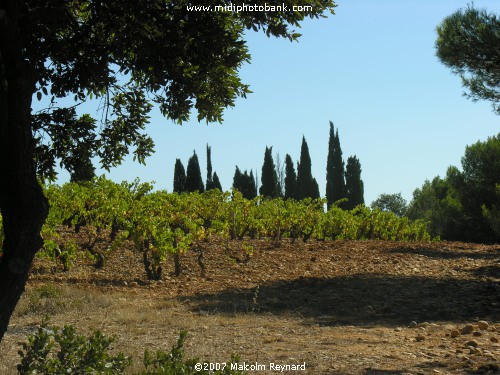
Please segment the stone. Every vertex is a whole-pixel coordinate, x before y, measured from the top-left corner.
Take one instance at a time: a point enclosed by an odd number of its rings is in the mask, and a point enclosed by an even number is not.
[[[476,348],[478,346],[478,342],[474,340],[471,340],[465,343],[466,348],[467,347],[471,346],[472,347]]]
[[[451,338],[455,338],[459,336],[460,336],[460,332],[457,330],[455,329],[450,332],[450,336]]]
[[[473,334],[473,336],[477,337],[482,336],[482,333],[478,331],[474,331]]]
[[[472,324],[468,324],[464,326],[461,331],[461,334],[471,334],[474,330],[474,326]]]
[[[414,321],[412,321],[411,323],[410,321],[409,328],[414,328],[418,327],[418,323]]]
[[[479,329],[483,330],[487,330],[489,326],[489,323],[485,321],[479,321],[477,324],[479,328]]]
[[[416,336],[415,340],[418,342],[424,341],[425,340],[425,336],[424,336],[420,334]]]
[[[494,343],[498,343],[499,341],[496,337],[492,336],[491,338],[490,336],[490,342]]]

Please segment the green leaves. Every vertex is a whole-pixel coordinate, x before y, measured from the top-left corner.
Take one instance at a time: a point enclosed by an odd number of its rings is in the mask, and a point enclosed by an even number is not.
[[[88,337],[78,334],[73,326],[65,326],[61,329],[54,327],[49,328],[44,321],[36,333],[28,337],[28,342],[22,344],[22,348],[19,352],[21,363],[17,365],[17,369],[20,374],[30,374],[37,373],[58,375],[59,374],[115,374],[124,373],[125,369],[130,366],[132,362],[130,358],[121,353],[114,355],[108,353],[115,338],[107,338],[100,331],[96,331]]]
[[[106,337],[99,329],[87,337],[78,333],[73,325],[67,325],[62,328],[47,326],[47,322],[43,321],[35,334],[28,336],[28,341],[22,344],[22,348],[19,352],[22,361],[16,366],[20,375],[37,374],[55,375],[68,374],[98,374],[105,375],[129,373],[128,369],[132,364],[131,358],[121,353],[114,354],[110,353],[115,337]],[[169,352],[159,350],[154,353],[145,350],[143,360],[144,370],[136,374],[147,375],[177,375],[181,374],[190,375],[240,375],[245,373],[232,368],[231,364],[240,362],[238,358],[234,356],[219,369],[214,370],[204,361],[197,358],[185,358],[184,346],[187,335],[187,331],[181,331],[176,343]]]
[[[494,211],[499,207],[499,196],[496,188],[500,183],[500,133],[487,139],[466,147],[465,153],[462,159],[462,171],[455,167],[449,167],[445,178],[436,177],[431,181],[426,181],[421,188],[415,190],[412,201],[409,206],[408,213],[409,217],[413,219],[421,218],[429,222],[429,232],[434,236],[439,236],[444,239],[449,240],[470,241],[482,243],[496,243],[500,239]]]
[[[250,53],[244,38],[245,29],[262,30],[269,36],[282,37],[294,42],[301,35],[294,30],[306,17],[317,18],[333,12],[336,5],[332,0],[284,1],[288,11],[242,12],[204,12],[188,11],[189,0],[117,1],[98,2],[85,0],[65,2],[58,1],[50,7],[20,7],[29,10],[22,18],[23,59],[33,67],[37,100],[51,94],[51,104],[42,114],[33,115],[33,129],[38,140],[36,154],[39,176],[51,179],[55,177],[55,160],[61,160],[62,166],[70,172],[85,170],[76,178],[90,180],[93,169],[91,158],[98,156],[102,167],[108,169],[118,165],[130,151],[141,164],[153,152],[154,142],[144,133],[153,106],[157,106],[164,116],[180,124],[189,120],[195,110],[197,121],[222,122],[224,110],[235,105],[236,99],[251,93],[249,86],[240,79],[239,71],[243,64],[250,62]],[[74,134],[81,127],[74,108],[89,99],[100,100],[101,115],[84,121],[96,125],[84,136],[78,137]],[[58,98],[74,97],[75,107],[58,108]],[[258,0],[255,5],[267,5],[265,1]],[[292,11],[294,5],[301,11]],[[60,128],[68,129],[64,135]]]
[[[475,101],[480,99],[491,101],[495,112],[500,115],[500,48],[500,21],[495,13],[489,13],[485,10],[479,10],[470,5],[465,9],[461,9],[444,19],[437,28],[436,53],[441,62],[450,68],[453,73],[460,76],[463,85],[468,91],[465,95]]]
[[[306,241],[311,238],[330,239],[430,240],[423,222],[411,222],[406,218],[400,218],[391,212],[373,211],[361,205],[350,211],[340,209],[337,205],[332,205],[328,211],[324,212],[326,200],[308,198],[301,201],[280,198],[266,199],[258,197],[248,201],[237,189],[230,193],[214,189],[201,193],[168,194],[164,191],[152,191],[152,184],[135,182],[118,184],[101,177],[85,184],[69,183],[62,186],[51,185],[45,188],[51,207],[48,220],[42,232],[45,243],[43,254],[62,264],[66,271],[78,255],[89,257],[102,264],[110,251],[117,251],[124,238],[130,238],[134,243],[137,251],[143,255],[145,270],[149,278],[161,279],[162,265],[172,255],[176,264],[180,268],[180,255],[203,241],[210,241],[212,237],[237,239],[269,237],[279,240],[284,237]],[[84,233],[88,238],[81,249],[73,243],[62,243],[55,229],[63,223],[78,227],[83,225],[87,226]],[[113,243],[104,250],[93,247],[112,232],[111,239]]]

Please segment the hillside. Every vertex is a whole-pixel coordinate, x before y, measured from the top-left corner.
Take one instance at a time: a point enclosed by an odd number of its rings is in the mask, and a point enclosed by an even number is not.
[[[86,333],[96,329],[117,336],[115,348],[134,356],[135,369],[139,369],[144,348],[169,350],[181,330],[188,330],[187,354],[216,362],[228,361],[233,352],[248,363],[266,364],[269,373],[269,363],[290,364],[306,362],[306,374],[446,374],[497,373],[500,359],[500,247],[460,243],[419,243],[375,241],[313,241],[291,244],[287,239],[276,245],[267,239],[203,243],[203,272],[199,264],[199,252],[192,251],[182,255],[183,274],[178,278],[173,275],[173,261],[166,262],[163,281],[151,282],[146,280],[141,256],[128,245],[121,251],[115,251],[102,269],[95,269],[89,260],[79,260],[68,273],[57,270],[52,262],[38,259],[34,264],[26,292],[15,313],[9,330],[1,345],[0,374],[14,373],[19,342],[38,325],[44,315],[51,315],[50,325],[73,324]]]

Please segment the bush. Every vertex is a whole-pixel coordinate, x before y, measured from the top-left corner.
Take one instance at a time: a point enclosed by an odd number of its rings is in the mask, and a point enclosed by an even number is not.
[[[56,327],[48,328],[46,319],[36,333],[28,337],[28,342],[22,344],[22,349],[18,352],[22,360],[17,366],[18,374],[45,374],[49,375],[86,374],[123,374],[126,368],[132,365],[132,360],[121,352],[115,355],[108,353],[115,337],[107,338],[100,331],[96,331],[88,338],[76,333],[74,326],[65,326],[61,329]],[[183,346],[188,332],[182,331],[176,343],[168,354],[159,350],[153,355],[146,349],[143,362],[146,369],[140,375],[239,375],[244,373],[238,370],[231,370],[231,363],[238,363],[238,358],[234,357],[223,368],[211,370],[209,364],[196,358],[190,359],[185,359]]]
[[[111,355],[108,351],[115,338],[106,338],[100,331],[96,331],[87,338],[78,334],[73,326],[65,326],[61,329],[57,328],[48,328],[45,320],[35,334],[28,337],[28,342],[22,344],[22,348],[19,352],[22,361],[17,366],[18,374],[49,374],[53,375],[66,374],[110,374],[123,373],[126,367],[130,366],[132,361],[122,353]]]

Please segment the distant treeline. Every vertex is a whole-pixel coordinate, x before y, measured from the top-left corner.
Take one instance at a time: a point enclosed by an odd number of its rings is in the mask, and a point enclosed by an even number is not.
[[[377,200],[372,203],[371,207],[393,212],[399,216],[406,216],[412,220],[422,219],[429,223],[427,228],[432,237],[438,237],[447,240],[487,243],[500,243],[500,133],[483,142],[479,141],[471,146],[467,146],[462,161],[462,172],[456,166],[450,166],[444,178],[437,176],[432,181],[426,180],[421,188],[417,188],[414,192],[412,201],[407,205],[401,194],[381,194]]]

